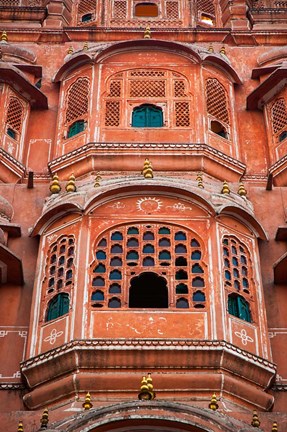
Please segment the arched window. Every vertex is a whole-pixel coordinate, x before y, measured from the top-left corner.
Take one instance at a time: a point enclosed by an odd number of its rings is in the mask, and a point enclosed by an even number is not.
[[[20,100],[16,97],[11,96],[9,100],[8,105],[6,119],[6,133],[12,138],[16,140],[19,139],[21,133],[24,115],[24,107]]]
[[[206,82],[206,96],[207,112],[209,116],[210,125],[209,127],[211,131],[220,136],[224,138],[228,138],[227,128],[229,127],[230,123],[229,105],[227,93],[224,87],[217,79],[213,78],[209,78]]]
[[[149,105],[145,104],[147,105],[142,105],[138,107],[134,108],[132,115],[132,127],[148,127],[152,128],[161,127],[163,126],[163,116],[162,109],[159,107],[153,105]]]
[[[47,322],[55,319],[59,317],[64,315],[69,312],[69,295],[66,293],[61,293],[51,298],[53,299],[49,302],[46,316],[46,320]]]
[[[168,308],[168,295],[167,282],[164,278],[159,276],[155,273],[151,272],[147,272],[139,275],[131,280],[131,285],[129,291],[129,308]]]
[[[89,96],[89,79],[85,77],[84,78],[80,77],[72,84],[71,84],[67,92],[66,101],[66,105],[65,124],[68,130],[67,135],[68,138],[73,136],[84,130],[85,128],[88,116]]]
[[[102,238],[98,239],[95,252],[95,261],[91,266],[91,287],[90,296],[97,289],[102,291],[105,299],[100,301],[102,306],[94,305],[100,303],[91,300],[91,306],[104,309],[115,307],[127,308],[132,307],[141,307],[145,304],[151,304],[145,307],[166,307],[180,309],[201,307],[198,301],[193,301],[192,296],[199,288],[204,290],[206,281],[205,265],[202,259],[202,252],[200,243],[189,230],[180,228],[176,225],[162,226],[158,223],[146,223],[117,226],[117,230],[112,229],[107,231]],[[158,289],[160,300],[153,302],[150,297]],[[146,293],[150,300],[145,303],[143,298]],[[205,302],[201,301],[201,305],[205,306]],[[169,295],[172,300],[168,303]],[[107,260],[108,252],[111,256]],[[127,290],[130,285],[131,291]],[[175,256],[175,251],[179,252]]]
[[[248,302],[242,296],[234,294],[230,294],[228,297],[228,313],[243,320],[249,322],[251,322],[251,317],[250,306]]]

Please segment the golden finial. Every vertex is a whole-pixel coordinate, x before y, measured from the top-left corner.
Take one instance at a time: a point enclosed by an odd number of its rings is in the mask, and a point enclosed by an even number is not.
[[[198,172],[197,175],[196,179],[198,183],[198,187],[200,188],[204,188],[203,182],[203,178],[202,173]]]
[[[73,173],[72,176],[71,174],[65,188],[67,192],[76,192],[77,189],[75,183],[75,177]]]
[[[256,412],[254,409],[253,414],[251,425],[254,427],[259,427],[260,425],[259,416],[258,418],[257,410]]]
[[[83,50],[86,51],[88,50],[88,42],[85,42],[83,46]]]
[[[7,42],[8,40],[7,32],[5,31],[3,31],[1,37],[1,42]]]
[[[273,422],[272,428],[271,432],[278,432],[278,426],[277,422]]]
[[[151,31],[149,26],[148,25],[145,29],[144,34],[144,38],[146,39],[150,39],[151,37]]]
[[[22,421],[19,421],[18,426],[18,428],[17,432],[24,432],[23,423]]]
[[[240,196],[245,197],[247,194],[247,192],[243,183],[241,181],[239,184],[238,193]]]
[[[70,46],[67,52],[68,54],[72,54],[73,52],[74,51],[72,46]]]
[[[143,170],[142,173],[144,177],[148,179],[153,178],[153,172],[152,165],[148,158],[146,158],[144,164]]]
[[[226,55],[226,51],[225,46],[222,46],[220,50],[220,54],[222,54]]]
[[[155,394],[153,390],[153,388],[151,374],[149,373],[147,379],[144,375],[142,378],[140,392],[137,397],[141,400],[152,400],[155,398]]]
[[[52,181],[50,185],[50,188],[49,188],[52,194],[58,194],[60,192],[61,188],[59,181],[59,178],[57,174],[56,173],[53,177]]]
[[[211,401],[209,404],[209,408],[214,411],[216,411],[219,407],[217,402],[217,398],[215,392],[212,396]]]
[[[221,192],[223,194],[230,194],[230,189],[226,180],[225,182],[224,180],[223,185]]]
[[[97,174],[95,180],[94,187],[100,187],[100,182],[102,178],[97,172]]]
[[[88,410],[92,408],[93,404],[91,402],[91,397],[89,392],[88,392],[85,397],[85,400],[83,404],[82,405],[84,409],[84,410]]]
[[[212,44],[210,44],[208,50],[209,52],[214,53],[214,49]]]
[[[40,430],[47,429],[48,424],[49,420],[49,418],[48,409],[46,408],[43,412],[40,422]]]

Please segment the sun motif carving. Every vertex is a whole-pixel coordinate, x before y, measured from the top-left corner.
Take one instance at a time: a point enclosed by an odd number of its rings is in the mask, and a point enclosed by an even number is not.
[[[147,197],[145,197],[138,200],[136,205],[138,210],[150,214],[150,213],[159,211],[163,204],[161,200],[154,197],[153,198]]]

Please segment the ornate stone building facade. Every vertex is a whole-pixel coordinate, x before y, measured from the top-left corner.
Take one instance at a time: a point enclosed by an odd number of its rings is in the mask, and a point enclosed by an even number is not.
[[[287,431],[286,307],[287,175],[287,5],[286,1],[160,0],[1,0],[0,5],[0,136],[0,315],[0,430],[34,432],[40,428],[55,431],[252,431]],[[157,399],[137,400],[143,374],[151,373]],[[218,411],[209,406],[213,393],[217,396]],[[82,406],[89,391],[93,407],[86,398],[86,411]],[[253,416],[256,409],[261,425]]]

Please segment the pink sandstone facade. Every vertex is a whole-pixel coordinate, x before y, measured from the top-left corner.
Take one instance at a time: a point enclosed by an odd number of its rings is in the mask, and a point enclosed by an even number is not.
[[[0,431],[143,431],[242,431],[287,432],[287,313],[287,187],[287,1],[264,0],[0,0],[0,260]],[[138,400],[142,377],[151,372],[156,399]],[[93,407],[84,411],[83,404],[89,391]],[[209,409],[212,394],[217,396],[218,410]],[[48,409],[48,424],[41,420],[44,409]],[[251,424],[254,409],[261,422]]]

